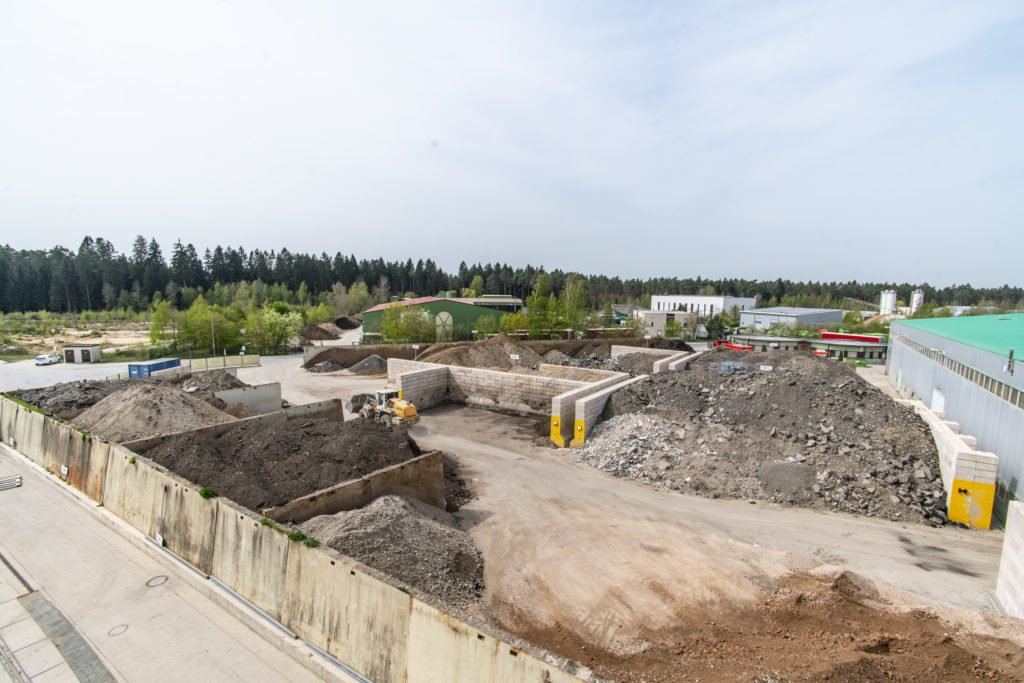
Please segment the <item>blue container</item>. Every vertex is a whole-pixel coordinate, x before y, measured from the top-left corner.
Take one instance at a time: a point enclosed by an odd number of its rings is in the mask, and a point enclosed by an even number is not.
[[[149,377],[158,371],[181,366],[181,359],[177,358],[163,358],[139,363],[130,363],[128,367],[130,378],[138,378]]]

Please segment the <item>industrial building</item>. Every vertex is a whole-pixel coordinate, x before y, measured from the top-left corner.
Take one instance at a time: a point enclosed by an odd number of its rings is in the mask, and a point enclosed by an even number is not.
[[[741,312],[756,307],[756,297],[740,297],[709,295],[653,295],[651,301],[651,309],[655,311],[696,313],[701,319],[732,310],[734,307]]]
[[[523,301],[517,297],[493,295],[475,298],[442,298],[429,296],[395,301],[375,306],[363,312],[363,323],[364,337],[374,337],[379,335],[385,309],[392,306],[406,307],[415,306],[425,310],[434,322],[438,340],[458,338],[460,332],[463,337],[471,335],[481,317],[492,316],[496,322],[506,313],[515,313],[523,307]]]
[[[998,524],[1004,524],[1008,501],[1024,497],[1024,383],[1024,374],[1013,356],[1024,344],[1024,314],[997,315],[893,321],[890,332],[887,372],[890,383],[904,396],[918,398],[934,410],[944,412],[947,419],[959,423],[961,432],[976,437],[978,450],[995,453],[999,458],[993,517]]]
[[[838,309],[831,309],[784,307],[775,307],[740,311],[740,327],[761,330],[765,330],[776,324],[783,324],[793,328],[803,325],[813,326],[838,323],[842,323],[845,311]]]
[[[750,334],[729,335],[729,341],[736,344],[750,346],[756,351],[787,350],[807,351],[838,360],[862,360],[870,364],[886,362],[887,344],[883,341],[871,341],[866,339],[818,338],[791,337]],[[857,335],[847,335],[853,337]]]
[[[698,314],[692,313],[656,311],[644,309],[639,309],[633,312],[634,317],[639,318],[642,322],[644,336],[651,337],[665,336],[668,322],[674,319],[685,331],[691,324],[691,320]]]

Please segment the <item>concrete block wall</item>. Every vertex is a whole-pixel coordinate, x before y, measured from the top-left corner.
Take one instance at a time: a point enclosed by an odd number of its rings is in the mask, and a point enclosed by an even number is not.
[[[400,393],[400,397],[411,402],[420,410],[442,405],[448,401],[449,372],[447,367],[442,366],[410,371],[398,375],[394,384]]]
[[[616,392],[648,377],[647,374],[624,380],[577,401],[574,414],[574,434],[569,446],[580,447],[585,441],[588,431],[598,423],[609,397]]]
[[[652,371],[654,374],[663,372],[669,370],[671,365],[674,363],[678,363],[692,354],[689,352],[683,352],[677,353],[657,361],[653,364]]]
[[[1001,604],[1008,614],[1019,619],[1024,619],[1024,503],[1017,501],[1011,501],[1008,506],[1005,532],[997,582],[996,594]]]
[[[449,366],[449,395],[452,402],[478,407],[525,415],[547,417],[551,399],[557,395],[584,385],[584,382],[534,375]]]
[[[560,447],[565,447],[569,445],[573,437],[576,405],[577,401],[629,378],[625,373],[611,373],[608,377],[588,385],[577,388],[551,398],[551,440]]]
[[[634,346],[618,345],[612,345],[610,348],[610,357],[614,359],[624,355],[639,353],[662,356],[666,357],[670,356],[677,355],[680,351],[668,349],[638,348]]]
[[[372,680],[387,682],[532,680],[566,683],[590,678],[589,672],[568,661],[476,623],[470,624],[430,604],[413,589],[397,584],[328,548],[310,548],[261,523],[261,517],[225,498],[202,499],[196,486],[162,470],[154,463],[117,444],[101,443],[72,428],[0,396],[0,436],[16,438],[18,451],[38,464],[64,462],[69,446],[79,454],[69,461],[86,463],[92,477],[103,471],[101,499],[105,511],[120,517],[140,532],[155,539],[206,576],[214,577],[296,634]]]
[[[708,349],[702,349],[686,355],[684,357],[671,360],[668,366],[668,370],[675,371],[685,370],[691,363],[708,352]]]

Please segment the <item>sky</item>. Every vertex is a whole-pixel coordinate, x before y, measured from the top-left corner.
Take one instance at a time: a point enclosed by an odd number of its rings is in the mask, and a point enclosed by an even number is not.
[[[217,244],[396,260],[430,258],[449,271],[465,260],[634,277],[707,277],[1021,286],[1024,280],[1024,4],[1018,0],[831,2],[401,2],[172,1],[0,1],[0,243],[22,248],[77,247],[84,235],[107,238],[124,253],[136,234],[157,238],[167,255],[178,238],[202,251]]]

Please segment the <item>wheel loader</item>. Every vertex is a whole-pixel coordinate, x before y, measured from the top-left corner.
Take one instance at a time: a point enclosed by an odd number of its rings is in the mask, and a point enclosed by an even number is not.
[[[382,422],[411,425],[416,423],[419,419],[416,408],[412,403],[399,398],[398,390],[382,390],[372,394],[356,394],[344,406],[346,410],[352,413],[356,413],[361,417]]]

